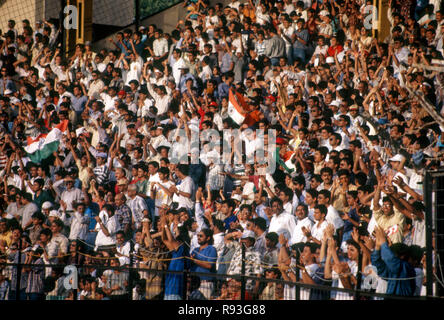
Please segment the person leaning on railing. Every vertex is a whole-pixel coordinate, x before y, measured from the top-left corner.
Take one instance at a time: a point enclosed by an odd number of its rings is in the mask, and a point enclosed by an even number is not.
[[[378,276],[388,279],[386,295],[409,296],[413,296],[416,288],[416,273],[413,266],[409,262],[409,252],[408,248],[405,244],[399,243],[394,244],[389,247],[386,235],[382,228],[376,226],[375,231],[376,238],[375,247],[371,255],[371,262],[377,268]]]

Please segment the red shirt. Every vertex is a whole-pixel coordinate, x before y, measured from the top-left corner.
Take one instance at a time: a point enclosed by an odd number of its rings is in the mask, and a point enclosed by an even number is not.
[[[343,51],[343,47],[341,45],[337,45],[335,46],[329,47],[327,51],[327,56],[329,56],[334,57],[335,53],[339,53]]]

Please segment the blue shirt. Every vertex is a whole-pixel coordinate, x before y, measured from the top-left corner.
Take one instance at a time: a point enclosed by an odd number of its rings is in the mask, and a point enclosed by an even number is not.
[[[186,81],[189,79],[192,79],[193,81],[193,87],[197,88],[197,83],[195,78],[191,73],[187,73],[187,74],[181,76],[179,84],[179,86],[181,93],[185,92],[187,89],[186,85]]]
[[[409,296],[413,296],[416,288],[416,280],[415,282],[416,273],[412,265],[405,261],[398,258],[391,250],[385,242],[381,246],[380,250],[374,250],[371,255],[371,262],[377,269],[378,276],[382,277],[384,279],[388,278],[386,294],[388,295]],[[405,279],[408,278],[411,280],[393,280],[396,279]]]
[[[90,230],[94,230],[97,222],[94,218],[96,216],[97,216],[100,210],[100,208],[98,204],[94,202],[91,202],[89,206],[85,209],[84,216],[90,218],[89,229]]]
[[[356,212],[356,209],[353,208],[349,210],[348,214],[350,217],[350,219],[355,220],[353,221],[359,222],[359,218],[360,219]],[[354,226],[350,221],[346,220],[344,222],[344,232],[352,231]]]
[[[230,223],[233,222],[237,221],[237,219],[236,215],[232,214],[232,215],[225,219],[224,218],[225,229],[230,229]]]
[[[218,87],[218,95],[220,98],[221,99],[224,97],[228,97],[229,95],[229,89],[230,89],[229,85],[224,82],[222,82]]]
[[[166,274],[165,279],[165,295],[177,295],[182,296],[183,292],[183,274]],[[187,262],[186,258],[176,259],[181,257],[188,256],[188,251],[184,244],[182,244],[176,249],[178,250],[173,250],[171,256],[171,260],[168,269],[170,271],[184,271],[187,267]]]
[[[201,248],[195,248],[192,252],[191,256],[195,259],[211,263],[211,269],[209,269],[202,267],[198,265],[194,262],[193,263],[190,271],[200,273],[216,273],[217,250],[211,245],[209,245],[200,251],[198,250]],[[210,277],[200,276],[200,279],[203,280],[210,281],[215,279],[211,277]]]

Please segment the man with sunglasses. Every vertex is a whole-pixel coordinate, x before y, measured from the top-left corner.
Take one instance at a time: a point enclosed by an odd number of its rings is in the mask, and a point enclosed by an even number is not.
[[[209,229],[202,229],[197,235],[199,247],[194,249],[191,254],[192,261],[193,263],[191,267],[191,272],[208,273],[216,273],[217,252],[213,245],[213,231]],[[213,284],[214,278],[207,276],[200,276],[200,281],[201,279],[199,290],[202,292],[206,299],[210,299],[213,290],[214,282]]]

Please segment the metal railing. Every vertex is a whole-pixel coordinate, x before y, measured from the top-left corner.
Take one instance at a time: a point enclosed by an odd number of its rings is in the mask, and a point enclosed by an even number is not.
[[[78,265],[68,270],[67,265],[6,263],[0,264],[5,278],[11,280],[8,292],[3,292],[4,300],[122,300],[283,300],[382,300],[386,299],[419,300],[436,299],[432,297],[402,297],[375,293],[374,290],[352,290],[337,287],[334,281],[330,281],[329,285],[316,285],[261,277],[180,271],[175,271],[126,266],[111,266],[109,260],[105,260],[100,264],[90,264]],[[3,285],[0,281],[0,294]],[[16,279],[20,273],[19,283]]]

